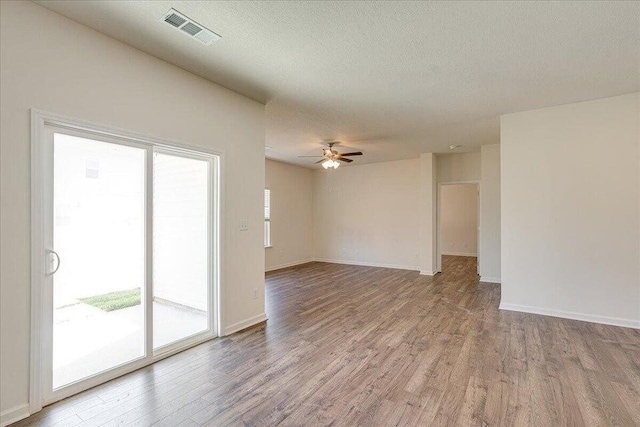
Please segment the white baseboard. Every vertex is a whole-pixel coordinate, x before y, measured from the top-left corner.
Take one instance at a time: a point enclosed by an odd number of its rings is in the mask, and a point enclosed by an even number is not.
[[[265,269],[265,272],[268,272],[285,268],[308,263],[315,261],[313,260],[315,259],[311,258],[309,259],[308,259],[296,261],[291,262],[269,267]]]
[[[395,264],[387,264],[379,263],[363,262],[355,261],[341,260],[322,258],[314,258],[314,261],[319,262],[331,263],[338,264],[349,265],[364,266],[386,268],[408,270],[419,271],[419,268],[415,266],[411,266]]]
[[[0,426],[3,427],[23,419],[30,415],[29,410],[29,404],[23,404],[7,410],[0,414]]]
[[[438,272],[439,271],[422,270],[420,270],[420,275],[435,276]]]
[[[266,312],[261,314],[230,325],[224,328],[224,336],[226,336],[245,329],[255,325],[263,322],[268,319]]]
[[[441,255],[456,256],[475,257],[477,257],[477,253],[472,253],[454,252],[442,252]]]
[[[501,301],[499,309],[504,310],[529,313],[576,320],[609,325],[640,329],[640,320],[636,320],[587,314],[549,309],[527,306],[523,305],[503,303]]]
[[[501,283],[501,279],[496,277],[493,277],[481,276],[479,281],[481,282],[492,283],[500,284]]]

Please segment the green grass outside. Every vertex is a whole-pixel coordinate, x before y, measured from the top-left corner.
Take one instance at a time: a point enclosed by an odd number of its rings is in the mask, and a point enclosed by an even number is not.
[[[138,305],[141,303],[140,288],[135,289],[120,291],[84,298],[80,298],[79,300],[84,303],[98,308],[107,312],[126,308]]]

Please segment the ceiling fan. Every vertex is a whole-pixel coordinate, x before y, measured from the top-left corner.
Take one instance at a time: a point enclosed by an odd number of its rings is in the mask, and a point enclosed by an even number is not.
[[[363,155],[363,153],[359,151],[358,152],[340,153],[334,150],[333,151],[333,146],[338,144],[338,142],[330,142],[325,144],[329,147],[324,149],[323,150],[323,155],[319,156],[298,156],[298,158],[322,158],[314,164],[322,163],[322,165],[325,169],[332,168],[337,169],[340,164],[339,162],[351,163],[353,160],[346,157],[352,156],[356,156]]]

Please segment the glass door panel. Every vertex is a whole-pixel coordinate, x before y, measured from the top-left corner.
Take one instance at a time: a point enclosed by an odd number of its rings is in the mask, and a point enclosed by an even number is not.
[[[145,356],[145,326],[144,303],[145,273],[145,190],[146,150],[138,148],[54,132],[53,163],[53,247],[59,258],[59,267],[53,278],[52,389],[58,389]]]
[[[154,152],[153,191],[153,347],[156,349],[209,330],[210,308],[210,220],[210,160],[195,158],[163,152]]]

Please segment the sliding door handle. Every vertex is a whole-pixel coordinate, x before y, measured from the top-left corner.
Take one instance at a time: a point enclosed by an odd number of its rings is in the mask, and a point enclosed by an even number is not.
[[[48,264],[47,269],[47,275],[51,276],[57,272],[60,266],[61,261],[59,255],[55,251],[51,249],[47,249],[46,251],[48,256],[47,260]],[[55,259],[55,269],[51,269],[51,268]],[[53,256],[55,258],[50,258]]]

